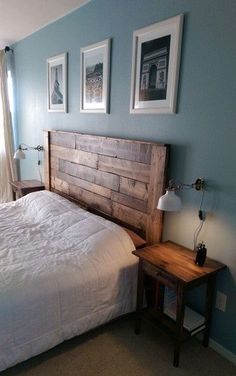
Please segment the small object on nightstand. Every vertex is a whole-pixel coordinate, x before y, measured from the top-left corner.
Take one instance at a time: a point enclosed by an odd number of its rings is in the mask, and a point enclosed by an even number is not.
[[[196,264],[199,266],[203,266],[204,264],[205,263],[207,250],[204,243],[202,242],[203,243],[198,244],[197,248],[197,252],[196,256],[195,263]]]
[[[16,198],[16,193],[20,197],[27,195],[29,193],[37,191],[44,190],[45,188],[44,184],[41,182],[37,180],[24,180],[20,181],[10,181],[9,184],[11,185],[13,194],[13,199],[15,202]]]

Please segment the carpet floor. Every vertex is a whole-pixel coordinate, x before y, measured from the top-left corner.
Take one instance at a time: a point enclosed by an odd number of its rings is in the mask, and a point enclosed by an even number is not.
[[[173,350],[173,339],[163,331],[154,327],[147,323],[143,323],[141,335],[135,335],[133,330],[134,322],[134,317],[131,315],[120,319],[71,340],[67,341],[51,350],[0,373],[1,376],[98,376],[173,376],[182,376],[186,375],[191,376],[236,376],[236,366],[226,360],[209,348],[204,348],[194,337],[183,344],[181,353],[179,369],[172,366]]]

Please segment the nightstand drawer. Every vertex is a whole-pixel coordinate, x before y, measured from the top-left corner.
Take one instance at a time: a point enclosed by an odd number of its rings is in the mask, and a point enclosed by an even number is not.
[[[145,273],[153,278],[154,278],[164,285],[172,288],[175,289],[177,288],[177,280],[172,276],[171,276],[167,273],[166,273],[162,270],[143,260],[142,262],[142,266],[143,270]]]

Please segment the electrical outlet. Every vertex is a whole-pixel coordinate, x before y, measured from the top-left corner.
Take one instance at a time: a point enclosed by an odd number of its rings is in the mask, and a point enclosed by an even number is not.
[[[227,295],[226,295],[223,293],[219,291],[217,291],[216,298],[216,302],[215,307],[220,310],[224,312],[225,312],[226,308]]]

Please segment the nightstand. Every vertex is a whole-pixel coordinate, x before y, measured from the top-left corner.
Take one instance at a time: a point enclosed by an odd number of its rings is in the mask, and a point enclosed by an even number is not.
[[[160,323],[169,328],[173,332],[175,337],[174,358],[173,364],[176,368],[179,364],[179,359],[181,343],[187,338],[204,330],[203,346],[208,346],[212,311],[215,280],[216,273],[225,268],[225,265],[207,257],[203,267],[197,266],[194,261],[195,261],[196,252],[169,241],[131,252],[139,258],[138,283],[135,332],[136,334],[140,333],[142,317],[155,323]],[[186,292],[192,288],[200,285],[204,283],[207,283],[207,289],[205,303],[205,311],[202,322],[195,327],[186,329],[185,320],[186,320],[185,309]],[[151,278],[155,287],[155,294],[154,303],[143,309],[143,297],[145,289],[145,277]],[[167,314],[164,305],[165,291],[167,287],[176,293],[176,306],[174,318]]]
[[[10,186],[11,185],[13,193],[13,199],[16,200],[16,192],[20,198],[21,197],[26,195],[29,193],[41,190],[44,190],[45,188],[44,184],[37,180],[23,180],[21,181],[17,181],[9,182]]]

